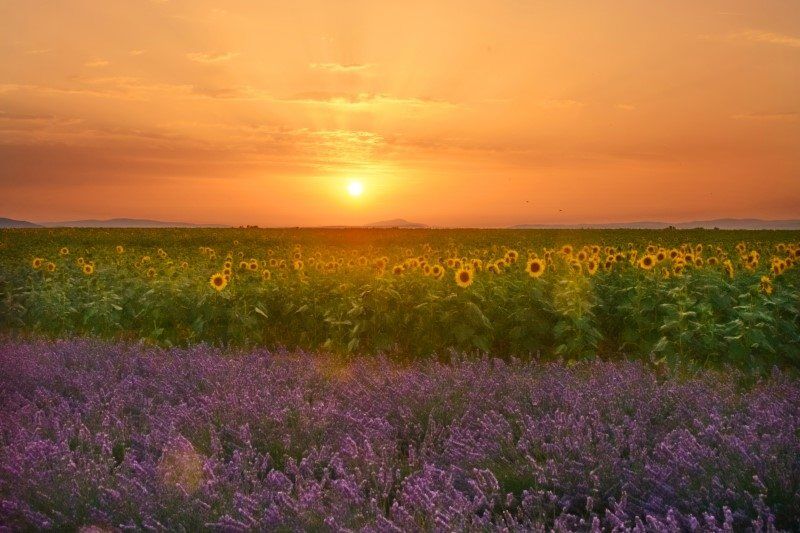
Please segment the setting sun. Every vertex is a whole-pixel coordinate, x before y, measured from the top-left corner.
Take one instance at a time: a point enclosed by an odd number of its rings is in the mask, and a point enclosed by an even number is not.
[[[347,187],[348,194],[353,197],[357,197],[362,195],[364,191],[364,185],[359,181],[351,181]]]

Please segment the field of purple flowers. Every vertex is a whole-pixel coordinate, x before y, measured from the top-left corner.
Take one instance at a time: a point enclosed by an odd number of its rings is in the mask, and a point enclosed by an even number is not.
[[[630,528],[656,530],[800,529],[800,380],[781,373],[758,379],[711,371],[690,377],[660,376],[638,362],[582,363],[572,367],[478,360],[398,366],[385,361],[364,361],[340,367],[311,356],[260,351],[232,355],[203,347],[170,350],[75,340],[54,342],[0,342],[0,530],[58,528],[229,530],[263,529],[470,530],[585,530]]]

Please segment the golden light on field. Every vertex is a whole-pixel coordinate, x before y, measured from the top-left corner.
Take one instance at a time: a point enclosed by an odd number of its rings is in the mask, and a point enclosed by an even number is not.
[[[796,218],[800,197],[800,73],[800,3],[738,0],[734,10],[724,1],[625,2],[610,10],[604,3],[490,1],[329,2],[325,0],[221,4],[212,0],[118,3],[95,0],[39,2],[10,1],[0,45],[0,216],[38,221],[122,217],[271,226],[356,224],[397,217],[439,226],[506,226],[515,224],[735,218]],[[363,183],[360,196],[347,189],[349,180]]]
[[[348,194],[352,197],[357,197],[361,196],[364,192],[364,187],[362,182],[353,180],[349,182],[347,186],[347,190]]]

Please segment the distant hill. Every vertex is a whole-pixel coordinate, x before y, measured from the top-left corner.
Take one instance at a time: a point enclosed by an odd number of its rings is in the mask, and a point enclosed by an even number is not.
[[[225,225],[211,224],[197,224],[182,222],[174,222],[143,219],[113,218],[114,219],[100,220],[92,219],[71,221],[45,222],[40,225],[46,227],[65,227],[88,228],[189,228],[200,227],[221,228],[230,227]]]
[[[5,218],[0,217],[0,228],[31,228],[42,227],[42,226],[28,221],[24,221]]]
[[[735,219],[720,219],[674,223],[651,221],[628,222],[622,223],[578,224],[524,224],[512,226],[512,229],[665,229],[669,227],[674,227],[678,229],[692,229],[697,228],[712,229],[716,228],[731,230],[744,229],[757,230],[761,229],[782,230],[800,230],[800,220],[773,220],[751,219]]]
[[[408,221],[404,219],[393,219],[391,220],[380,221],[365,225],[364,227],[377,228],[428,228],[429,226],[425,224],[413,222]]]

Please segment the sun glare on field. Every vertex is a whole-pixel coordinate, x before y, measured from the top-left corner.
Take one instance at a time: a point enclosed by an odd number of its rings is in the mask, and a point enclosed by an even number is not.
[[[359,181],[350,181],[347,187],[348,194],[353,197],[358,197],[362,195],[364,191],[364,185]]]

